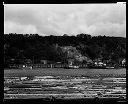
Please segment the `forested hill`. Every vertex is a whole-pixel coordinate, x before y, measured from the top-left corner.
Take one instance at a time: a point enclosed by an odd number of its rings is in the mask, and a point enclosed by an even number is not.
[[[82,56],[85,56],[93,60],[97,58],[102,58],[103,60],[107,60],[111,59],[114,62],[118,62],[120,58],[125,58],[126,54],[126,38],[121,37],[117,37],[99,36],[92,36],[88,34],[79,34],[76,36],[69,36],[65,34],[66,35],[60,36],[52,36],[54,35],[46,36],[40,36],[37,34],[4,34],[4,54],[5,62],[9,59],[13,58],[16,59],[16,58],[23,59],[21,58],[31,59],[35,58],[35,60],[39,60],[43,59],[53,61],[55,62],[60,61],[65,61],[67,57],[65,55],[62,50],[62,48],[66,46],[70,46],[75,47],[78,52],[81,53]]]

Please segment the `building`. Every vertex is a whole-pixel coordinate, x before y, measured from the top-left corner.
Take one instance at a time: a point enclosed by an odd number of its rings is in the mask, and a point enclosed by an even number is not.
[[[39,61],[43,64],[47,64],[49,62],[46,60],[41,60]]]
[[[32,64],[32,60],[30,59],[25,59],[25,63],[28,64]]]
[[[74,59],[68,59],[68,65],[73,65],[74,63]]]
[[[95,61],[94,64],[96,66],[106,66],[106,64],[100,61]]]
[[[123,59],[121,64],[122,64],[123,67],[127,66],[126,65],[126,59]]]

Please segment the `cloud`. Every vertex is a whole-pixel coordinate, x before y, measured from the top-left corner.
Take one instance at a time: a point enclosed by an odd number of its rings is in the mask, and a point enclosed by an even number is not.
[[[124,4],[41,4],[34,4],[28,5],[10,4],[5,6],[4,16],[5,28],[5,32],[7,33],[16,31],[17,33],[20,32],[33,32],[33,33],[37,32],[38,34],[57,35],[61,35],[66,34],[70,35],[73,34],[75,35],[81,33],[86,33],[94,35],[100,34],[101,35],[120,36],[126,37],[126,5]]]
[[[16,23],[8,21],[7,20],[4,24],[4,32],[7,33],[5,32],[10,33],[25,33],[23,34],[28,33],[37,33],[37,30],[35,26],[31,25],[23,25]]]
[[[126,34],[126,30],[125,32],[126,28],[124,24],[126,23],[122,23],[122,24],[107,22],[109,23],[98,23],[93,26],[91,26],[89,27],[89,31],[91,31],[92,35],[94,33],[98,35],[102,35],[104,32],[104,35],[109,36],[111,34],[114,36],[125,36]]]

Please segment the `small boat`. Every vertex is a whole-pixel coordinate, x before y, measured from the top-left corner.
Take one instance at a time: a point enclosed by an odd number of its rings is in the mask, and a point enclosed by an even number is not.
[[[106,69],[113,69],[116,68],[112,66],[110,67],[107,66]]]
[[[80,66],[76,66],[70,65],[63,68],[70,69],[78,69],[79,67]]]
[[[25,68],[25,70],[30,69],[32,69],[32,66],[27,66],[23,65],[22,69],[24,70]]]

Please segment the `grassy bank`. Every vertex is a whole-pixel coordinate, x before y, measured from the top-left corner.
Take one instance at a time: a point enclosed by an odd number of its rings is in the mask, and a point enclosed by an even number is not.
[[[71,76],[91,76],[89,77],[98,76],[96,77],[103,76],[125,76],[126,74],[126,70],[125,68],[121,69],[69,69],[53,68],[41,68],[43,69],[38,68],[38,69],[29,70],[15,69],[8,69],[4,70],[4,75],[5,77],[10,76],[44,76],[49,75],[58,76],[62,75]]]

